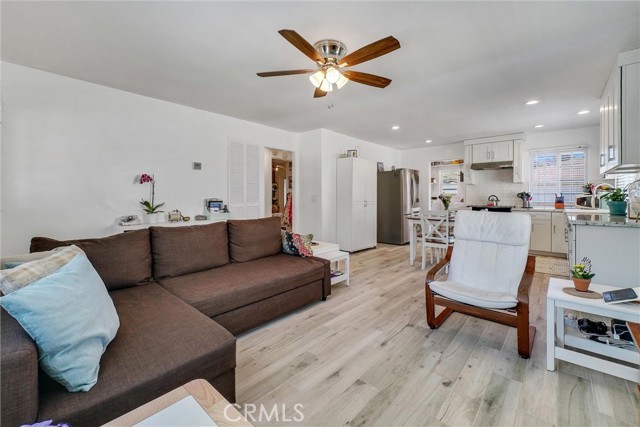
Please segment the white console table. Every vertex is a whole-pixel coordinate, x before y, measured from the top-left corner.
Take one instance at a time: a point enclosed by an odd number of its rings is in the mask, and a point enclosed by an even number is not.
[[[555,278],[551,278],[549,284],[547,295],[547,370],[554,371],[556,359],[573,363],[635,382],[640,384],[640,352],[604,344],[587,339],[580,333],[569,328],[565,328],[564,310],[568,309],[580,312],[585,315],[592,314],[636,323],[640,323],[640,305],[633,303],[625,303],[609,304],[600,299],[589,299],[572,296],[563,292],[562,288],[573,287],[573,281]],[[621,288],[591,283],[589,289],[600,293]],[[636,366],[632,367],[599,357],[598,354],[609,358],[623,361]],[[566,346],[587,351],[594,355],[590,355],[564,347]]]
[[[344,268],[342,271],[342,275],[331,277],[331,285],[343,282],[345,282],[346,286],[349,286],[349,276],[350,272],[349,257],[350,253],[343,251],[339,251],[339,244],[324,242],[319,242],[313,241],[312,250],[314,256],[325,259],[330,261],[332,265],[336,263],[336,269],[339,269],[340,261],[344,261]]]
[[[170,222],[166,221],[149,224],[150,223],[144,223],[132,225],[113,225],[113,233],[119,233],[136,230],[145,229],[152,226],[167,227],[174,227],[187,226],[211,224],[212,223],[224,221],[231,219],[231,213],[221,213],[219,214],[211,214],[208,219],[202,220],[196,220],[192,218],[188,221],[180,221]]]

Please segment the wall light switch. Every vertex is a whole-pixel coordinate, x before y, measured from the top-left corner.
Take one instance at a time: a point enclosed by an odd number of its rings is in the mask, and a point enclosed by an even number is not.
[[[200,162],[193,162],[192,165],[193,170],[201,170],[202,168],[202,163]]]

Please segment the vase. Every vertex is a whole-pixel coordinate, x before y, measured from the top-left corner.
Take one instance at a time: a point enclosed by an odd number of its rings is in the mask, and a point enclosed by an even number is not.
[[[583,292],[587,292],[591,282],[591,279],[582,279],[580,278],[572,277],[572,280],[574,284],[575,289],[578,291]]]
[[[159,222],[159,214],[157,213],[146,213],[146,223],[149,224],[155,224]]]
[[[626,201],[607,201],[607,203],[609,210],[610,215],[626,215],[627,203]]]

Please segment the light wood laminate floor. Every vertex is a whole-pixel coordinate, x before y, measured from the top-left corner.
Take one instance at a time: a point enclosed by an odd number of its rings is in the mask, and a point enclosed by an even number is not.
[[[638,426],[639,399],[635,383],[560,361],[558,371],[548,372],[545,365],[546,323],[545,298],[549,275],[537,273],[531,295],[531,322],[538,328],[532,359],[524,360],[517,355],[515,329],[455,313],[437,330],[429,330],[425,318],[424,285],[425,271],[421,271],[419,262],[412,268],[408,263],[407,246],[381,245],[376,249],[356,253],[351,256],[351,286],[336,285],[327,301],[317,303],[240,336],[237,344],[237,399],[239,404],[254,404],[268,409],[285,406],[288,419],[292,417],[294,403],[302,403],[304,418],[301,422],[255,420],[255,425],[354,426],[463,426]]]

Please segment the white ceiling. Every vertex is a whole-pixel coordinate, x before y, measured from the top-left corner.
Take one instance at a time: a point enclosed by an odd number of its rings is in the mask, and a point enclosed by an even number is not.
[[[469,138],[518,132],[540,132],[531,125],[544,123],[543,131],[598,125],[599,97],[618,52],[640,47],[640,2],[368,2],[362,1],[340,2],[153,2],[2,2],[2,59],[12,62],[139,94],[296,132],[323,128],[398,149],[424,147],[427,138],[436,146]],[[278,29],[294,29],[310,42],[332,37],[345,43],[350,52],[391,34],[398,39],[403,48],[352,69],[392,78],[393,82],[384,90],[349,82],[342,90],[314,100],[313,87],[305,75],[265,78],[255,76],[260,71],[313,68],[313,63],[277,33]],[[531,97],[542,101],[536,106],[523,105]],[[579,116],[575,112],[587,108],[593,113]],[[391,131],[391,125],[399,125],[401,130]]]

